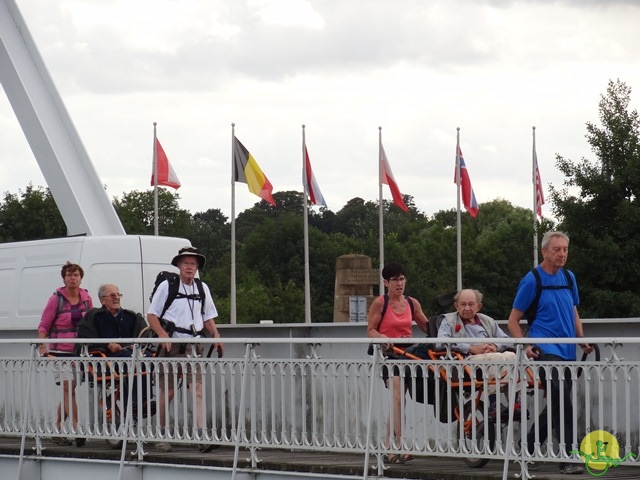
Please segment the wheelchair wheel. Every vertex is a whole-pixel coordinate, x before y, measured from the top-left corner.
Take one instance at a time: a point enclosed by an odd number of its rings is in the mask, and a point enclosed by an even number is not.
[[[465,404],[465,412],[464,419],[459,419],[456,430],[456,437],[461,443],[461,453],[468,451],[472,451],[477,444],[481,449],[485,439],[485,423],[482,417],[483,411],[483,402],[478,402],[474,409],[472,407],[473,399]],[[472,468],[483,468],[490,460],[486,458],[465,458],[464,461],[466,465]],[[495,446],[496,433],[495,430],[495,423],[489,422],[486,427],[489,443],[489,448],[492,450]],[[475,438],[472,438],[473,434],[473,423],[475,423]]]

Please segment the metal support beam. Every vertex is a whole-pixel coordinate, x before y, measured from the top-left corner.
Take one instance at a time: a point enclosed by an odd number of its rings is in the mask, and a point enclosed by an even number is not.
[[[14,0],[0,0],[0,80],[29,144],[66,224],[69,235],[124,235],[125,231],[109,199],[48,71],[24,20]]]

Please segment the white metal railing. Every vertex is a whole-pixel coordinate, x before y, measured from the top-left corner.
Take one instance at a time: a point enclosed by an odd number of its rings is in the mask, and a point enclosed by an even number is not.
[[[138,343],[131,358],[123,359],[84,356],[72,358],[39,357],[34,346],[27,358],[0,358],[0,435],[36,438],[38,455],[48,438],[73,438],[104,439],[112,447],[121,448],[124,463],[126,443],[136,443],[137,461],[143,461],[148,443],[226,445],[236,447],[236,466],[239,448],[250,450],[253,466],[257,468],[258,450],[268,448],[363,453],[363,478],[368,474],[370,457],[381,476],[387,454],[457,457],[476,467],[490,459],[506,461],[520,461],[523,475],[530,461],[582,462],[578,454],[567,455],[566,450],[578,451],[584,435],[597,429],[612,433],[620,447],[620,457],[630,454],[624,465],[638,465],[640,426],[640,361],[624,361],[619,338],[590,339],[600,345],[602,359],[560,363],[531,361],[523,357],[524,341],[516,341],[516,362],[510,365],[454,359],[448,354],[441,358],[422,360],[384,358],[377,347],[373,357],[364,356],[367,339],[263,339],[228,339],[226,343],[244,344],[244,354],[233,358],[150,358],[144,356]],[[566,420],[564,410],[560,415],[573,429],[570,439],[562,428],[558,437],[541,438],[544,430],[552,431],[552,416],[537,422],[549,400],[552,378],[558,371],[572,389],[560,392],[561,403],[567,394],[573,409]],[[55,381],[56,376],[76,370],[79,380],[75,390],[78,415],[77,428],[68,417],[57,426],[58,407],[64,394]],[[394,372],[402,378],[401,391],[408,390],[397,417],[393,415],[394,382],[386,389],[381,377]],[[491,382],[496,386],[506,413],[490,420],[486,389]],[[198,425],[196,401],[185,384],[201,380],[206,423]],[[146,399],[158,408],[163,397],[169,425],[162,429],[149,404],[147,414],[141,411]],[[162,376],[178,385],[172,403],[158,387]],[[513,414],[517,391],[521,391],[522,419],[514,421]],[[399,420],[403,430],[400,437],[387,439],[387,418],[392,432]],[[490,369],[505,371],[501,380],[490,382]],[[637,349],[640,338],[624,338],[625,347]],[[570,343],[574,340],[536,341],[536,343]],[[336,355],[338,343],[350,346]],[[533,424],[533,442],[526,437]],[[211,340],[203,340],[207,352]]]

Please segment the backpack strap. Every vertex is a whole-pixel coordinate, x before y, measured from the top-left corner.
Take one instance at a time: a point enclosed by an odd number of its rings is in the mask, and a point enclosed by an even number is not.
[[[179,286],[180,284],[179,277],[175,276],[176,277],[170,277],[165,280],[168,282],[168,291],[166,300],[159,318],[163,318],[166,312],[173,302],[178,295],[179,291]]]
[[[162,318],[168,309],[176,298],[186,298],[200,301],[201,309],[201,314],[204,318],[205,308],[205,302],[206,296],[202,282],[199,278],[194,278],[198,291],[198,295],[190,294],[185,294],[179,291],[180,283],[180,278],[176,276],[167,278],[169,285],[168,295],[159,318]],[[180,333],[192,333],[190,330]]]
[[[202,281],[198,278],[194,278],[194,280],[198,289],[200,298],[201,310],[201,315],[203,316],[203,320],[204,322],[205,304],[206,295],[205,293]]]
[[[531,271],[536,281],[536,294],[532,302],[525,312],[529,327],[531,326],[536,319],[539,301],[543,290],[557,290],[568,289],[573,292],[573,281],[568,271],[564,268],[559,269],[563,272],[567,282],[567,285],[558,286],[560,285],[547,285],[543,286],[540,275],[537,268],[533,268]]]
[[[380,325],[388,308],[389,301],[389,297],[388,294],[384,294],[383,297],[383,307],[381,311],[381,319],[376,328],[379,328]],[[411,313],[411,317],[413,321],[414,311],[414,304],[412,299],[407,295],[405,295],[405,299],[406,299],[409,305]]]
[[[51,328],[50,333],[63,333],[76,332],[78,328],[74,327],[62,329],[58,329],[55,325],[56,321],[58,317],[61,313],[70,313],[72,310],[63,310],[64,296],[56,289],[55,293],[57,297],[57,303],[56,312],[53,324]],[[84,307],[83,311],[88,313],[89,309],[89,300],[85,300],[81,303]]]

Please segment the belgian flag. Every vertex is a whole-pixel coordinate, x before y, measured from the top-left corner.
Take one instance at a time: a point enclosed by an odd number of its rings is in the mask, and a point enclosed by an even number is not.
[[[233,180],[236,182],[246,183],[250,192],[258,196],[272,205],[277,206],[272,195],[273,187],[258,165],[256,161],[249,151],[244,146],[234,135],[233,140]]]

